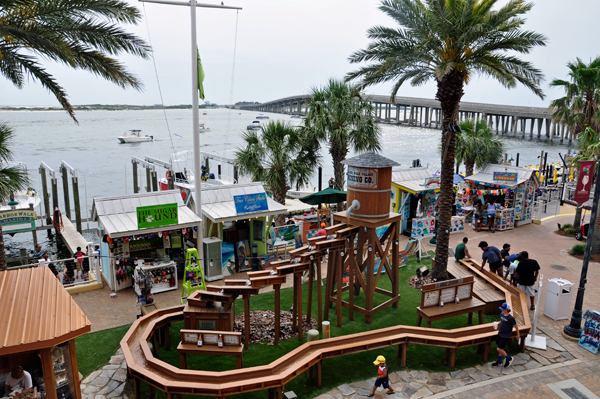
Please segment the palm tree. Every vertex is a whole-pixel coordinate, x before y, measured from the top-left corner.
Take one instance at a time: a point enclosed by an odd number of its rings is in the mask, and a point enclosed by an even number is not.
[[[344,166],[341,162],[345,160],[350,149],[356,152],[371,151],[377,151],[381,150],[379,128],[374,119],[374,111],[372,106],[366,98],[362,97],[358,87],[347,84],[339,80],[331,79],[324,87],[311,89],[310,97],[307,103],[307,114],[304,121],[304,131],[315,140],[328,145],[333,162],[335,182],[334,188],[338,190],[344,190],[345,182]],[[342,209],[341,202],[338,206],[338,210]]]
[[[284,206],[287,191],[294,186],[308,183],[320,161],[320,157],[318,149],[318,143],[302,134],[301,130],[286,122],[280,121],[270,121],[267,125],[262,127],[260,131],[252,130],[243,133],[243,138],[245,142],[245,148],[236,150],[236,165],[242,175],[249,175],[253,181],[261,181],[267,184],[273,194],[273,199]],[[285,221],[284,215],[277,215],[275,221],[278,226],[283,225]]]
[[[475,166],[481,168],[488,163],[498,163],[502,157],[504,146],[502,141],[495,137],[490,127],[485,120],[478,120],[468,119],[460,123],[461,132],[457,132],[456,139],[456,161],[457,165],[464,163],[466,171],[466,176],[472,175]]]
[[[504,6],[494,9],[498,0],[382,0],[380,9],[398,23],[398,29],[377,26],[369,29],[368,36],[372,41],[366,49],[355,52],[348,59],[353,63],[371,62],[346,76],[348,80],[362,78],[361,87],[391,81],[395,82],[391,91],[392,100],[401,86],[408,80],[414,86],[419,86],[432,79],[437,83],[436,97],[440,102],[443,113],[441,171],[441,192],[435,264],[433,276],[439,279],[447,278],[448,244],[451,218],[456,139],[455,130],[458,110],[464,87],[475,75],[480,74],[494,79],[507,88],[514,88],[519,82],[543,99],[540,83],[544,75],[531,64],[511,53],[528,54],[534,47],[545,45],[546,39],[543,35],[522,29],[525,22],[524,15],[530,11],[533,5],[522,0],[510,0]]]
[[[553,118],[557,121],[563,123],[572,129],[576,135],[584,131],[586,127],[589,127],[600,132],[600,58],[598,57],[586,64],[578,57],[575,62],[568,62],[566,67],[570,70],[569,75],[570,81],[555,79],[550,83],[550,87],[556,87],[563,88],[565,92],[565,96],[552,101],[550,106],[554,109]]]
[[[5,202],[9,200],[14,193],[27,188],[29,184],[29,179],[25,170],[17,166],[10,166],[9,162],[13,160],[13,155],[10,149],[10,145],[14,135],[13,130],[6,124],[0,122],[0,202]],[[6,260],[2,228],[0,225],[0,271],[6,270]]]
[[[141,18],[139,11],[122,0],[0,0],[0,73],[17,87],[22,88],[28,80],[37,81],[54,95],[62,106],[76,122],[74,111],[67,97],[66,91],[42,65],[40,59],[49,60],[62,63],[70,67],[89,71],[124,88],[129,87],[139,90],[143,87],[140,81],[126,69],[124,65],[112,56],[122,53],[128,53],[148,59],[150,48],[143,40],[123,30],[118,24],[122,23],[137,24]]]

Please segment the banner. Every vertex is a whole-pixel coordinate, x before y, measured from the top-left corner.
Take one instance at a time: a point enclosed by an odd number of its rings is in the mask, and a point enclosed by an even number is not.
[[[152,206],[136,207],[137,215],[138,229],[149,228],[178,224],[178,206],[175,202],[171,204],[157,205]]]
[[[241,214],[257,212],[268,211],[268,203],[266,198],[266,194],[264,193],[247,194],[243,195],[234,195],[233,197],[237,215]]]
[[[594,167],[595,161],[579,161],[579,172],[574,199],[577,203],[582,204],[587,201],[590,197],[591,190],[594,173]]]
[[[498,181],[517,182],[518,177],[518,173],[504,172],[493,172],[493,180]]]

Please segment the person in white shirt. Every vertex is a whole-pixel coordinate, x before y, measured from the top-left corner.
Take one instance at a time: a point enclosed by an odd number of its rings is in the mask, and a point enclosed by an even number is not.
[[[42,256],[42,258],[38,260],[38,267],[50,266],[49,265],[49,258],[47,253],[44,253]]]
[[[32,381],[31,374],[23,369],[21,366],[14,366],[10,374],[7,378],[5,384],[5,392],[9,395],[13,392],[19,392],[23,390],[32,388]]]

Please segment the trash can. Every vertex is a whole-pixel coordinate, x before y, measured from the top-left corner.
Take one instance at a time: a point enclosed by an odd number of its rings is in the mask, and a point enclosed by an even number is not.
[[[548,279],[548,283],[544,307],[544,314],[556,321],[557,320],[567,319],[571,318],[572,308],[573,285],[570,281],[559,278],[555,278],[553,279]]]

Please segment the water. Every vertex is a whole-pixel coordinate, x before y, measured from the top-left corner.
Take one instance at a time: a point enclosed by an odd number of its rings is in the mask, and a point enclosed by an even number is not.
[[[39,190],[41,186],[38,169],[42,161],[58,172],[62,160],[78,170],[83,219],[90,213],[94,196],[115,195],[132,193],[132,156],[143,158],[149,156],[167,161],[172,153],[192,149],[192,109],[167,110],[167,121],[162,110],[77,111],[79,125],[75,124],[64,111],[0,111],[0,121],[8,123],[15,130],[15,141],[12,148],[16,160],[27,163],[33,186]],[[405,168],[411,166],[412,160],[417,158],[433,172],[440,169],[439,145],[441,130],[391,125],[381,125],[382,141],[382,155],[399,162]],[[200,110],[200,122],[212,130],[200,135],[202,151],[233,157],[236,149],[244,144],[240,133],[258,116],[257,112],[221,109]],[[548,162],[560,162],[559,153],[567,153],[567,146],[545,141],[501,138],[505,142],[506,152],[514,159],[519,152],[521,166],[538,165],[541,150],[548,151]],[[155,142],[129,144],[120,144],[116,138],[129,129],[141,129],[143,135],[154,135]],[[31,247],[31,235],[18,233],[14,238],[6,237],[8,246],[14,249],[20,246]],[[333,168],[328,151],[326,147],[322,150],[323,162],[323,187],[333,175]],[[287,115],[264,113],[272,119],[286,120],[294,124],[300,124],[302,119],[294,119]],[[222,174],[231,176],[233,172],[231,166],[223,165]],[[63,208],[62,184],[59,183],[59,202]],[[172,133],[183,137],[168,138],[167,122]],[[139,185],[145,185],[145,173],[140,172]],[[312,185],[317,186],[317,173],[315,172]],[[193,169],[192,162],[180,167]],[[43,246],[45,234],[38,234]],[[163,177],[166,171],[159,169],[159,177]],[[211,164],[212,172],[216,172],[216,164]],[[262,125],[269,120],[261,120]]]

